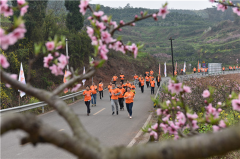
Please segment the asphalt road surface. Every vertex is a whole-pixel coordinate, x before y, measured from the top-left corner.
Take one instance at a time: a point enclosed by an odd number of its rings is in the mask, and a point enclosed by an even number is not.
[[[91,107],[91,112],[90,116],[87,116],[87,109],[83,101],[81,101],[70,106],[79,117],[79,118],[89,133],[100,140],[105,146],[128,145],[138,132],[144,124],[150,113],[153,103],[151,99],[155,95],[151,95],[150,87],[147,89],[145,85],[144,92],[145,93],[141,93],[140,88],[136,87],[136,95],[134,100],[133,109],[133,118],[129,119],[126,107],[124,111],[119,111],[119,115],[112,115],[112,110],[109,97],[108,91],[104,91],[104,96],[102,100],[99,99],[99,94],[97,97],[97,107]],[[38,144],[35,148],[30,144],[20,145],[20,141],[21,137],[26,136],[24,132],[19,130],[8,133],[1,137],[1,159],[47,159],[72,158],[76,158],[76,157],[65,151],[49,144]],[[69,127],[62,117],[59,116],[56,111],[52,111],[38,116],[43,121],[56,128],[67,133],[72,134]],[[155,87],[155,94],[157,90],[157,87]],[[162,81],[167,80],[164,77]]]

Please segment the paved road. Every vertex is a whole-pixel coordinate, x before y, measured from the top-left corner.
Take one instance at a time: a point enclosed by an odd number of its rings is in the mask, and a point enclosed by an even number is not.
[[[104,91],[104,97],[101,101],[98,95],[97,102],[97,107],[91,107],[91,115],[89,116],[86,115],[86,107],[83,101],[81,101],[75,104],[71,105],[71,107],[78,116],[89,133],[96,137],[106,146],[127,145],[134,137],[136,135],[147,119],[153,104],[151,100],[151,95],[150,88],[145,88],[145,92],[141,93],[139,88],[137,86],[136,92],[136,96],[134,101],[133,110],[133,118],[129,120],[127,110],[119,111],[119,115],[112,115],[112,113],[108,91]],[[19,147],[20,138],[24,136],[25,133],[21,131],[15,131],[4,135],[1,139],[1,158],[4,159],[22,158],[23,159],[50,159],[57,158],[55,159],[64,158],[74,158],[76,157],[55,147],[51,145],[43,144],[39,144],[35,149],[30,143]],[[58,115],[56,111],[53,111],[39,116],[43,121],[53,126],[61,131],[71,134],[70,128],[64,120]]]

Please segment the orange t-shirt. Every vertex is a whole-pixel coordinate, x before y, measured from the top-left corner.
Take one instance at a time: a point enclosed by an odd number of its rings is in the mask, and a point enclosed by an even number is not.
[[[144,86],[144,80],[139,81],[141,82],[141,86]]]
[[[150,81],[151,87],[155,87],[155,81],[153,80],[154,81]]]
[[[148,83],[150,80],[150,78],[146,76],[145,78]]]
[[[135,77],[134,75],[134,79],[138,79],[138,78],[137,74]]]
[[[150,75],[153,75],[154,72],[152,71],[150,71]]]
[[[158,76],[158,77],[157,81],[160,82],[161,81],[161,77]]]
[[[99,85],[99,91],[103,91],[103,84],[101,82]]]
[[[141,81],[141,77],[139,77],[138,79],[139,83]]]
[[[194,68],[193,71],[196,71],[196,68]]]
[[[135,85],[133,85],[132,84],[131,89],[136,89]]]
[[[124,75],[120,75],[120,79],[123,80],[124,80]]]
[[[126,82],[125,87],[130,87],[131,89],[131,83],[127,83]]]
[[[133,99],[135,95],[134,94],[133,92],[126,92],[124,96],[124,97],[128,97],[130,98],[126,98],[125,101],[127,103],[133,103]]]
[[[109,84],[108,87],[109,93],[112,88],[111,84],[110,86]]]
[[[91,99],[91,92],[92,94],[91,90],[87,91],[86,89],[83,93],[83,94],[85,97],[84,96],[84,101],[90,101]]]
[[[110,94],[111,92],[111,99],[115,100],[118,99],[118,95],[113,95],[119,93],[119,89],[117,88],[114,89],[111,89]]]
[[[146,75],[149,75],[149,72],[146,72]]]
[[[92,92],[92,94],[96,94],[97,92],[96,90],[97,88],[96,84],[94,87],[93,84],[90,88]]]
[[[113,76],[113,81],[116,81],[118,77],[117,76]]]
[[[154,77],[152,76],[150,76],[150,80],[154,79]]]
[[[125,96],[123,96],[125,92],[125,89],[123,88],[121,89],[119,89],[120,95],[119,94],[118,98],[123,98]]]

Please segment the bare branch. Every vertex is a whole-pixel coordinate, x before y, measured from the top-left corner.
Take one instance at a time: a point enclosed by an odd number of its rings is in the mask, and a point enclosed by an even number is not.
[[[61,148],[79,157],[87,159],[92,158],[96,159],[101,158],[101,149],[93,147],[90,145],[86,145],[86,143],[82,142],[76,138],[75,137],[71,137],[65,133],[57,130],[39,120],[36,116],[29,114],[15,114],[9,116],[3,117],[3,119],[1,122],[1,135],[5,134],[6,133],[11,130],[15,130],[20,129],[28,133],[29,136],[25,137],[22,139],[22,143],[31,142],[34,146],[38,143],[49,143]]]
[[[128,25],[131,25],[132,23],[146,19],[150,17],[152,17],[153,14],[149,14],[151,15],[144,16],[140,18],[135,19],[129,22],[122,25],[119,25],[119,26],[115,28],[110,32],[111,36],[113,36],[115,31],[119,29]],[[154,13],[156,14],[159,12]]]
[[[50,92],[40,89],[35,88],[29,85],[26,85],[18,81],[11,78],[7,73],[0,69],[1,81],[8,83],[13,87],[16,89],[22,90],[23,91],[29,95],[33,96],[45,102],[50,106],[54,107],[58,112],[67,122],[71,128],[73,132],[74,136],[82,140],[83,142],[90,143],[93,145],[99,144],[99,141],[95,138],[94,138],[87,132],[77,116],[70,107],[68,107],[66,103],[59,98],[58,96],[54,95]],[[77,77],[76,79],[71,81],[72,83],[76,82],[78,79]]]
[[[230,151],[236,150],[240,148],[240,125],[234,127],[228,128],[220,132],[214,133],[203,134],[196,136],[183,139],[176,141],[173,140],[169,141],[164,141],[157,143],[151,143],[144,145],[140,145],[130,148],[118,148],[117,154],[114,158],[123,159],[180,159],[188,159],[201,158],[205,158],[216,155],[222,155]]]
[[[69,87],[73,85],[74,83],[78,81],[82,81],[84,79],[88,79],[93,76],[96,71],[94,67],[91,67],[90,69],[85,72],[87,73],[82,75],[76,76],[74,77],[67,82],[62,84],[53,91],[53,95],[56,95],[62,92],[63,92],[64,89]]]

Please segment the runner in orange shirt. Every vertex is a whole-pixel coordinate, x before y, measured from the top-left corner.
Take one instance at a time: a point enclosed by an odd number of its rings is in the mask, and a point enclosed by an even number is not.
[[[142,76],[140,82],[141,80],[141,91],[143,94],[144,90],[144,78]]]
[[[98,88],[99,91],[100,99],[104,98],[103,97],[103,84],[101,80],[99,83],[99,90]]]
[[[139,85],[139,89],[141,86],[141,81],[142,75],[140,75],[139,79],[138,77]]]
[[[148,76],[145,77],[147,88],[149,87],[150,77]]]
[[[135,87],[134,82],[132,82],[131,89],[131,93],[132,91],[135,95],[136,94],[136,90],[135,92],[136,86]]]
[[[111,81],[109,85],[108,86],[108,90],[110,94],[110,90],[112,89],[112,82]],[[110,102],[111,100],[111,94],[110,96]]]
[[[161,75],[158,75],[156,78],[158,88],[160,85],[161,79]]]
[[[132,113],[133,101],[135,96],[133,92],[132,93],[130,89],[128,86],[127,91],[124,96],[124,97],[126,100],[125,101],[127,109],[129,116],[130,120],[132,117]]]
[[[120,79],[123,84],[124,82],[124,80],[125,76],[121,73],[120,75]]]
[[[125,91],[127,91],[127,87],[130,87],[131,89],[131,84],[127,79],[127,83],[125,85]]]
[[[135,73],[134,77],[135,87],[137,85],[138,79],[138,77]]]
[[[93,84],[90,88],[92,92],[92,107],[95,106],[96,106],[97,90],[97,87],[93,81]]]
[[[149,72],[146,71],[145,74],[145,76],[149,76]]]
[[[86,86],[86,90],[83,92],[85,104],[87,107],[87,114],[89,117],[90,111],[90,105],[91,97],[92,93],[88,85]]]
[[[120,93],[118,97],[118,101],[120,106],[120,110],[124,110],[124,103],[123,105],[124,100],[124,96],[125,90],[122,86],[121,83],[118,87],[120,88],[118,88]]]
[[[150,82],[151,88],[151,94],[154,94],[155,82],[152,78]]]
[[[154,73],[152,69],[151,68],[150,75],[151,76],[153,76]]]
[[[115,74],[112,79],[113,82],[116,86],[116,82],[118,78],[116,75],[117,74]]]
[[[195,74],[196,72],[196,68],[194,66],[193,71]]]
[[[112,85],[112,88],[110,92],[111,94],[111,102],[112,110],[112,114],[113,116],[115,112],[114,108],[114,104],[116,108],[116,113],[118,116],[118,97],[120,94],[121,93],[114,83]]]
[[[235,66],[233,66],[233,70],[235,70]]]

